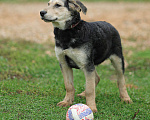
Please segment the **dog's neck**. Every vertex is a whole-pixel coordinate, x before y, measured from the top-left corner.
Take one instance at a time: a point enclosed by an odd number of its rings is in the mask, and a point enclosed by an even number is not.
[[[81,19],[80,14],[78,12],[75,12],[71,13],[71,15],[69,19],[67,20],[62,21],[58,22],[53,22],[53,24],[54,28],[58,28],[62,30],[71,29],[75,27],[80,23]]]
[[[77,26],[80,22],[81,21],[77,22],[76,24],[72,24],[70,28],[71,29]]]

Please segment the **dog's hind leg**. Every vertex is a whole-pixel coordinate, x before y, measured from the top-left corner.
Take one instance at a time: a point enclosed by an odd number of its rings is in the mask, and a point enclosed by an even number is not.
[[[95,87],[96,87],[100,80],[100,76],[99,78],[97,71],[95,69]],[[85,91],[83,91],[83,92],[77,95],[79,97],[85,97]]]
[[[118,57],[118,56],[114,54],[110,56],[110,59],[117,73],[117,78],[118,76],[117,80],[118,88],[119,86],[120,96],[121,100],[126,102],[127,103],[131,103],[132,101],[129,96],[127,92],[125,83],[124,72],[124,62],[123,57],[121,54],[122,57]]]
[[[97,71],[95,69],[96,74],[95,72],[95,87],[96,87],[100,80],[100,76],[99,78]]]

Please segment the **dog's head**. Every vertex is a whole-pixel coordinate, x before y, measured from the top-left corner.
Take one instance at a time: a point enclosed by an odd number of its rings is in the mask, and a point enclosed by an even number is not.
[[[78,14],[81,10],[85,15],[87,11],[87,8],[78,0],[50,0],[48,3],[48,7],[41,11],[40,12],[41,19],[45,21],[46,22],[52,22],[54,26],[54,27],[58,26],[63,29],[64,26],[62,25],[67,21],[72,20],[74,14],[72,13],[77,12]]]

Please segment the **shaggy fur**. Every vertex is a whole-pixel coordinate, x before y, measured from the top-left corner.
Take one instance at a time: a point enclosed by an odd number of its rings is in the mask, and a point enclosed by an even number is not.
[[[104,61],[109,58],[113,65],[116,70],[118,77],[117,81],[120,93],[121,100],[125,101],[129,103],[132,102],[127,92],[125,84],[124,73],[124,60],[123,56],[120,36],[118,32],[112,25],[108,23],[103,21],[95,22],[88,22],[81,20],[79,11],[82,11],[85,15],[88,9],[78,0],[50,0],[49,7],[40,12],[42,19],[47,22],[52,22],[54,27],[55,41],[56,44],[55,49],[56,55],[60,64],[61,69],[63,74],[66,91],[66,95],[63,101],[60,102],[56,105],[61,106],[67,106],[71,105],[74,99],[74,95],[75,91],[73,83],[73,73],[72,68],[75,68],[83,70],[86,80],[86,86],[85,90],[77,96],[85,96],[87,105],[91,108],[93,112],[97,111],[95,100],[95,88],[99,82],[100,79],[95,69],[95,65],[98,65]]]
[[[113,26],[106,22],[104,22],[102,21],[89,23],[84,21],[80,21],[80,23],[76,27],[72,29],[60,30],[59,28],[55,28],[54,31],[56,42],[56,46],[64,49],[68,49],[69,47],[76,48],[84,46],[87,46],[86,49],[87,52],[90,52],[89,58],[88,60],[89,64],[97,65],[101,63],[112,55],[114,54],[118,56],[118,57],[122,59],[122,69],[124,72],[124,65],[120,37],[117,31]],[[72,61],[67,58],[69,57],[66,57],[68,64],[71,68],[77,68],[79,67],[74,64],[76,63],[72,64],[74,62],[69,62]],[[73,38],[73,42],[72,40]],[[89,68],[88,70],[90,70]]]

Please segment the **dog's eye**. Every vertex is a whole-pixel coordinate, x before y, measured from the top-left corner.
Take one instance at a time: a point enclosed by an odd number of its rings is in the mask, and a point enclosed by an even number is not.
[[[62,6],[59,4],[55,4],[56,9],[57,8]]]
[[[48,3],[48,7],[50,4],[51,3]]]

